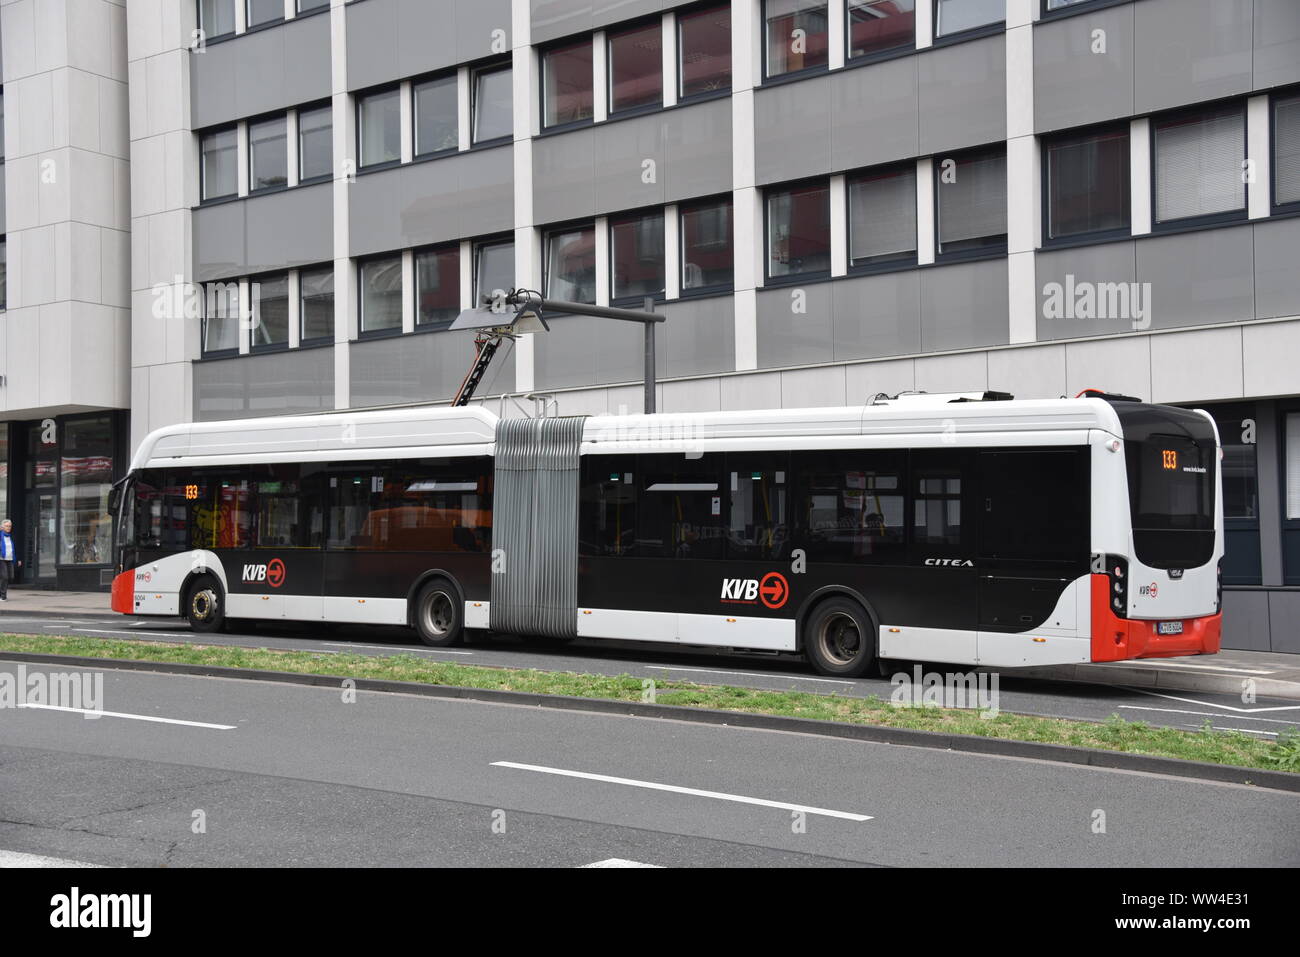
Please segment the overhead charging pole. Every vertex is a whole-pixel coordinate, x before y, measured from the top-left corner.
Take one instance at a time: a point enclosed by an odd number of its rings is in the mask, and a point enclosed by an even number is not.
[[[549,326],[544,317],[545,313],[584,316],[642,323],[644,330],[644,410],[648,415],[656,412],[656,325],[665,321],[665,317],[654,312],[654,297],[645,297],[643,310],[638,310],[546,299],[531,290],[514,289],[503,298],[485,297],[482,305],[462,311],[450,327],[451,330],[477,330],[475,360],[453,402],[457,407],[468,404],[502,339],[515,339],[526,333],[549,331]]]

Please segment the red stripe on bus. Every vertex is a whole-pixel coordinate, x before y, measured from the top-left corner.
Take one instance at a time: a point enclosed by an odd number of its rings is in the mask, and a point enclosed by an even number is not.
[[[1092,613],[1091,658],[1094,662],[1218,653],[1221,644],[1222,614],[1182,619],[1184,630],[1180,635],[1158,635],[1156,621],[1123,619],[1114,614],[1110,606],[1110,578],[1104,574],[1092,574],[1091,579],[1091,609]]]
[[[120,573],[114,577],[111,588],[111,608],[116,612],[131,615],[134,611],[134,583],[135,571],[131,570]]]

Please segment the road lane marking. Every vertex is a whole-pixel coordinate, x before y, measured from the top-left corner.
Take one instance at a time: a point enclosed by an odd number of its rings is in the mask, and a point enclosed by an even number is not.
[[[727,793],[591,773],[505,761],[492,762],[492,766],[531,771],[668,792],[801,812],[861,822],[872,820],[872,816]]]
[[[1146,670],[1160,670],[1167,667],[1196,669],[1245,674],[1266,675],[1274,673],[1276,669],[1259,669],[1237,668],[1225,666],[1184,662],[1175,662],[1167,660],[1158,665],[1139,661],[1130,661],[1125,664],[1136,665]]]
[[[580,866],[583,868],[640,868],[663,869],[661,865],[657,865],[617,858],[612,858]]]
[[[238,726],[233,726],[139,714],[126,713],[41,704],[29,703],[19,703],[18,708],[28,708],[75,713],[96,717],[113,717],[219,730],[234,730]]]
[[[1227,731],[1233,731],[1253,734],[1257,734],[1276,737],[1278,732],[1239,728],[1212,726],[1212,730]]]
[[[1124,709],[1191,715],[1209,717],[1234,717],[1241,720],[1252,720],[1260,722],[1277,723],[1288,725],[1296,725],[1296,719],[1289,720],[1254,717],[1250,715],[1229,715],[1218,713],[1166,708],[1158,708],[1142,706],[1121,705],[1117,707]],[[1096,720],[1086,718],[1082,720]]]
[[[1229,705],[1209,702],[1150,691],[1138,688],[1128,689],[1149,695],[1201,706],[1221,709],[1239,714],[1252,714],[1264,712],[1295,710],[1300,710],[1300,704],[1289,706],[1276,706],[1257,708],[1241,708]]]
[[[644,665],[643,667],[652,668],[660,670],[729,675],[820,682],[854,686],[855,682],[843,680],[819,678],[785,674],[771,673],[749,673],[736,671],[681,667],[675,667],[652,665]]]
[[[361,643],[321,642],[325,645],[340,647],[366,648],[376,650],[392,650],[408,652],[435,653],[462,655],[473,655],[473,652],[435,648],[404,646],[379,646]]]
[[[102,868],[104,865],[78,861],[4,850],[0,850],[0,869],[7,868]]]

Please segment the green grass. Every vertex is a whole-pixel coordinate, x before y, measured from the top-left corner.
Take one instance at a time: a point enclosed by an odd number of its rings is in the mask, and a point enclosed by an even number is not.
[[[1254,768],[1300,772],[1300,736],[1289,732],[1273,743],[1238,732],[1176,730],[1127,721],[1116,715],[1100,723],[1003,713],[987,718],[972,710],[897,707],[876,697],[861,698],[656,680],[653,684],[654,701],[661,704],[823,720],[1024,741],[1040,742]],[[613,676],[478,666],[432,660],[411,654],[380,656],[275,650],[212,645],[54,636],[0,634],[0,652],[7,651],[179,663],[358,678],[386,679],[427,684],[630,701],[649,700],[645,679],[628,675]]]

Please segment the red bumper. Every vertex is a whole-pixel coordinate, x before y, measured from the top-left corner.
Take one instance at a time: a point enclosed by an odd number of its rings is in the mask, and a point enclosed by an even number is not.
[[[1102,662],[1140,658],[1169,657],[1217,653],[1221,647],[1222,613],[1196,618],[1182,619],[1184,632],[1177,635],[1160,635],[1156,633],[1156,621],[1122,619],[1113,614],[1109,602],[1109,578],[1102,574],[1093,574],[1091,578],[1092,644],[1092,662]]]
[[[111,588],[111,607],[113,611],[125,614],[132,614],[134,610],[134,581],[135,571],[124,571],[114,577]]]

